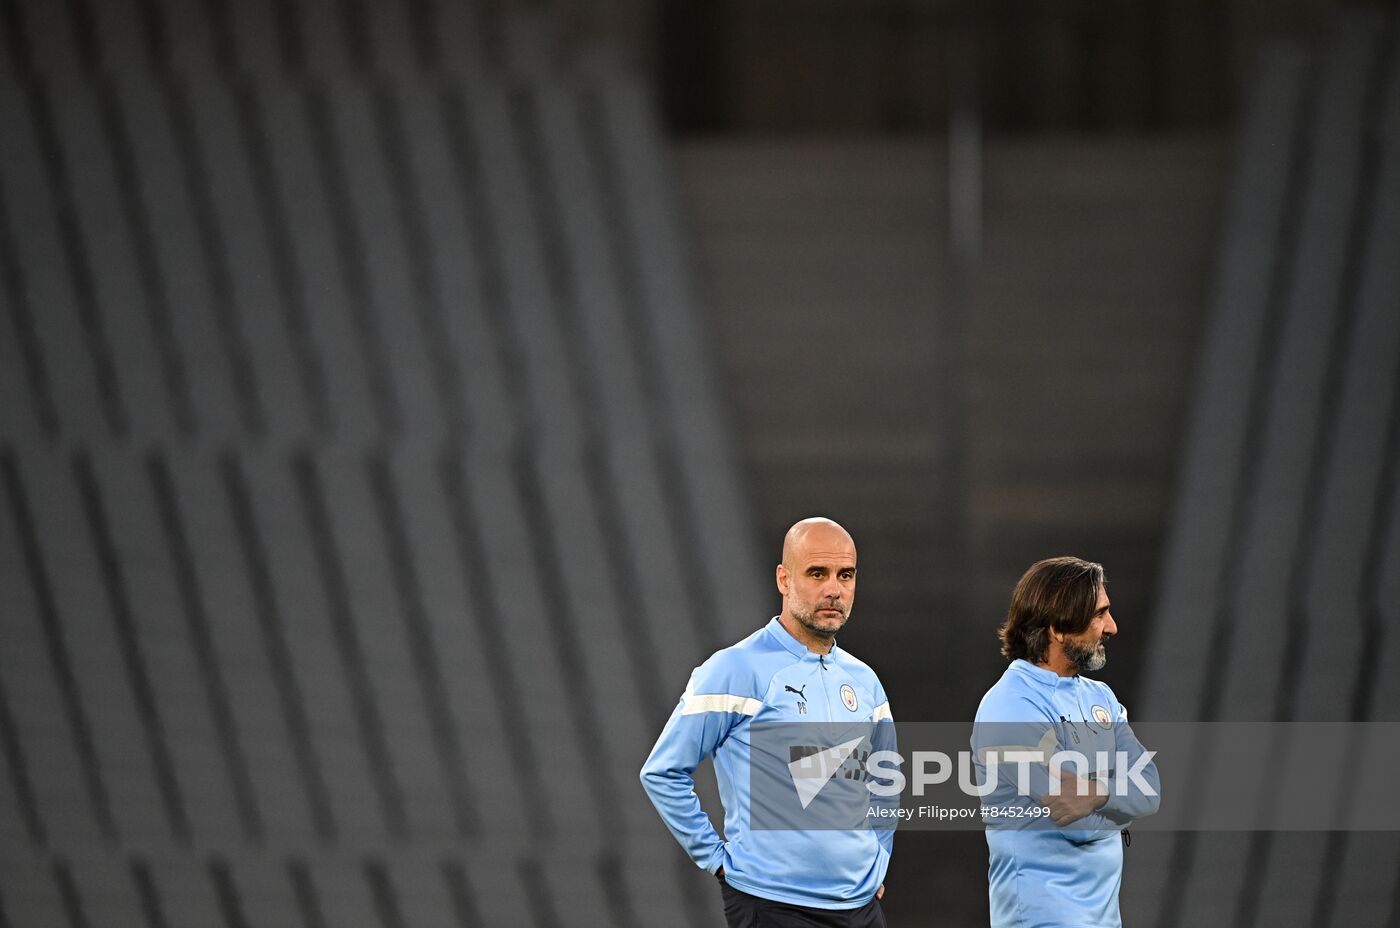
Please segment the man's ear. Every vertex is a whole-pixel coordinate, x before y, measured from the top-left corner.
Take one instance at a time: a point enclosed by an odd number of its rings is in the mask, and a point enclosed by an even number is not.
[[[776,568],[775,576],[777,588],[784,597],[788,594],[788,585],[789,579],[787,570],[783,564],[779,564]]]

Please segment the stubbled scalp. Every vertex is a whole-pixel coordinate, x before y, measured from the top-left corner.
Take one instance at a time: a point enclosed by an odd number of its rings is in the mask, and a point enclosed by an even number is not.
[[[811,517],[800,521],[791,526],[784,538],[782,553],[782,564],[793,570],[797,568],[795,560],[810,536],[814,544],[820,543],[825,546],[835,542],[837,546],[854,548],[853,539],[845,529],[833,520],[823,517]]]

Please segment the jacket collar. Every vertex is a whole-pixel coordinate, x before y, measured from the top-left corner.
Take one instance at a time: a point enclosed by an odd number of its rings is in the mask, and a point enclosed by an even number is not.
[[[1011,663],[1008,670],[1038,685],[1051,688],[1055,688],[1073,686],[1078,679],[1078,675],[1064,677],[1052,670],[1035,665],[1023,659],[1018,658]]]
[[[774,616],[767,625],[767,631],[787,650],[800,659],[809,659],[817,660],[823,656],[809,650],[805,644],[795,638],[783,625],[779,616]],[[839,650],[833,641],[832,651],[824,656],[829,660],[834,660]]]

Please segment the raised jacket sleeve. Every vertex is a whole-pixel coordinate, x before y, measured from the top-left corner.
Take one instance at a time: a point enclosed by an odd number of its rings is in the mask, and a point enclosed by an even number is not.
[[[1160,803],[1160,781],[1157,769],[1151,758],[1143,759],[1148,752],[1136,737],[1128,723],[1126,709],[1119,703],[1115,727],[1116,751],[1126,760],[1127,766],[1116,770],[1108,782],[1109,799],[1098,812],[1122,827],[1136,820],[1157,813]]]

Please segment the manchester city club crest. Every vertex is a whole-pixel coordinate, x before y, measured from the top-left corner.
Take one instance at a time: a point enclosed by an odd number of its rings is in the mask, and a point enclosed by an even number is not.
[[[1105,707],[1098,705],[1094,705],[1091,710],[1094,720],[1102,727],[1106,729],[1112,728],[1112,718],[1110,713]]]
[[[840,689],[841,700],[848,710],[855,712],[858,707],[858,702],[856,694],[853,688],[848,684],[843,684]]]

